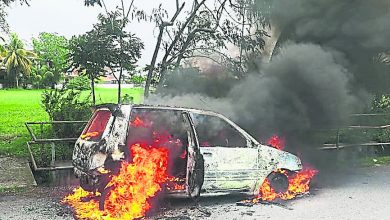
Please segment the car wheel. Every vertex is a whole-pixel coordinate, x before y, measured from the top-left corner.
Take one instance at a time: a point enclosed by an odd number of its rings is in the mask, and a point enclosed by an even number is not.
[[[287,192],[289,184],[288,178],[285,174],[277,172],[274,172],[267,177],[267,179],[269,182],[272,189],[277,193],[283,193]]]
[[[85,175],[83,175],[79,177],[79,180],[81,188],[85,190],[86,191],[90,192],[94,192],[96,189],[91,183],[90,185],[89,177]]]

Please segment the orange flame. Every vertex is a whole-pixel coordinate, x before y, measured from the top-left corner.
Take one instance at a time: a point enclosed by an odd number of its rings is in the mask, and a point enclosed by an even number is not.
[[[276,193],[272,188],[270,183],[267,178],[264,181],[259,193],[258,199],[266,201],[272,201],[278,198],[285,200],[293,199],[298,195],[308,192],[310,188],[310,184],[311,180],[318,172],[318,170],[311,168],[306,168],[297,173],[293,174],[288,174],[286,170],[281,170],[277,171],[287,176],[289,181],[289,185],[287,191],[284,193]]]
[[[131,123],[131,125],[135,127],[139,127],[144,126],[145,128],[146,124],[145,123],[140,117],[136,116],[136,117]]]
[[[88,133],[81,135],[81,139],[85,139],[89,138],[96,137],[99,135],[99,132],[88,132]]]
[[[285,139],[283,138],[278,137],[277,135],[273,135],[268,141],[267,144],[270,145],[275,148],[281,150],[283,150],[285,146]]]
[[[164,148],[157,148],[139,144],[135,144],[130,147],[133,158],[133,163],[123,162],[120,169],[119,175],[113,176],[107,187],[112,187],[111,191],[106,198],[104,205],[104,211],[99,210],[99,203],[95,200],[93,193],[87,192],[80,188],[75,189],[73,193],[64,198],[62,202],[71,206],[74,210],[76,219],[133,219],[143,217],[147,211],[152,207],[147,200],[157,194],[161,189],[161,184],[167,180],[167,171],[168,151]]]

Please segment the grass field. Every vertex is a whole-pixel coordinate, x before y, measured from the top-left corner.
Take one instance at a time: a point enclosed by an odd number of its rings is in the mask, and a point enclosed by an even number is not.
[[[26,157],[27,153],[26,142],[31,139],[24,124],[27,121],[48,121],[49,119],[47,114],[41,106],[41,94],[43,90],[0,90],[0,155],[10,155],[22,157]],[[117,103],[117,89],[112,89],[96,88],[96,96],[97,104],[106,103]],[[134,103],[142,103],[143,88],[126,88],[122,90],[122,95],[127,94],[134,97]],[[90,92],[85,90],[83,96],[87,97]]]

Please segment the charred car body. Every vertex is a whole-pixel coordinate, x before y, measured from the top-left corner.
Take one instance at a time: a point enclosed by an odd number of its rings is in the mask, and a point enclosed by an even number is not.
[[[81,187],[88,191],[99,191],[103,193],[110,173],[118,172],[121,161],[131,158],[128,148],[137,141],[153,139],[156,133],[169,133],[169,146],[170,156],[169,172],[182,187],[166,188],[166,193],[194,197],[204,193],[240,192],[257,195],[263,182],[267,178],[275,189],[281,192],[287,190],[289,180],[283,175],[278,175],[277,170],[286,170],[290,172],[296,172],[302,169],[301,160],[292,154],[259,143],[240,127],[222,115],[214,112],[184,108],[137,105],[109,105],[97,106],[94,114],[76,143],[73,155],[73,162],[75,174],[80,180]]]

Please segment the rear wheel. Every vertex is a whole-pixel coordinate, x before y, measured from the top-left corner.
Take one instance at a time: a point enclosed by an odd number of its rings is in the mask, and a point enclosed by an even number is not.
[[[269,182],[272,189],[277,193],[283,193],[287,192],[289,184],[288,178],[285,174],[278,172],[274,172],[267,177],[267,179]]]

